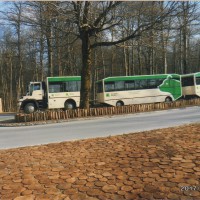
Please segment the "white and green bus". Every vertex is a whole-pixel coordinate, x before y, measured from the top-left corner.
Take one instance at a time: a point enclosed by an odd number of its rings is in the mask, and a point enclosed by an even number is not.
[[[200,97],[200,72],[196,72],[198,73],[193,73],[189,74],[181,75],[182,88],[182,93],[184,98],[188,99],[196,97]]]
[[[181,86],[180,75],[176,74],[162,74],[158,75],[152,75],[130,76],[109,77],[101,80],[97,81],[97,102],[113,106],[119,106],[133,104],[138,104],[158,102],[165,102],[174,101],[178,99],[182,96],[182,91]]]
[[[79,76],[64,76],[62,77],[47,77],[45,82],[30,82],[28,86],[27,93],[26,95],[21,97],[18,101],[18,108],[26,113],[31,113],[37,110],[44,109],[73,109],[80,106],[80,97],[81,77]]]

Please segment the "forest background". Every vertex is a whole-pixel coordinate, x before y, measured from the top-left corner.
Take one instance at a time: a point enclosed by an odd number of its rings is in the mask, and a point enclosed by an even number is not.
[[[175,73],[182,74],[200,71],[200,15],[199,2],[185,1],[176,2],[162,1],[156,1],[110,2],[72,2],[68,1],[48,2],[43,1],[29,2],[23,1],[21,2],[2,2],[0,6],[0,87],[0,98],[2,98],[4,111],[16,111],[17,99],[22,95],[26,93],[26,86],[31,81],[42,81],[48,76],[68,76],[81,75],[87,84],[82,81],[83,99],[95,101],[95,82],[100,79],[111,76],[120,76],[150,74]],[[89,95],[84,96],[85,89]]]

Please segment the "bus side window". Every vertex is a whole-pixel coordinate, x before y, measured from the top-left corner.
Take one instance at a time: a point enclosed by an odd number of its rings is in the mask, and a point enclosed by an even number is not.
[[[63,91],[63,87],[62,83],[49,83],[49,93],[58,93]]]
[[[115,91],[123,91],[124,89],[124,81],[116,81],[115,84]]]
[[[185,86],[194,86],[194,77],[193,76],[189,76],[187,77],[183,77],[182,80],[182,84],[183,88]]]
[[[200,85],[200,77],[196,77],[196,85]]]
[[[125,90],[134,90],[135,88],[135,81],[134,80],[132,81],[126,81],[125,84]]]
[[[136,80],[135,83],[135,89],[138,90],[143,89],[147,89],[148,85],[147,84],[147,80]]]
[[[148,80],[141,80],[140,83],[140,89],[147,89],[148,88],[147,81]]]
[[[74,92],[78,91],[78,89],[77,82],[75,81],[69,81],[68,84],[69,88],[69,92]]]
[[[68,83],[70,82],[65,82],[64,85],[64,92],[69,92],[69,84]]]
[[[155,79],[151,79],[149,80],[148,81],[148,88],[151,89],[157,88],[156,80]]]
[[[73,92],[80,91],[80,81],[69,81],[65,82],[64,92]]]
[[[78,90],[76,91],[80,91],[81,87],[81,81],[77,81],[77,85],[78,89],[77,87]]]
[[[140,88],[140,80],[135,80],[135,90],[141,89]]]
[[[115,87],[114,82],[109,82],[105,83],[105,92],[108,92],[116,90],[115,89]]]
[[[157,87],[161,85],[162,84],[163,84],[164,79],[157,79],[156,82]]]

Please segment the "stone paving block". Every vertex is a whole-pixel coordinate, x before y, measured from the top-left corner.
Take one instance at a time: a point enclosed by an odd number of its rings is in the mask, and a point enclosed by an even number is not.
[[[57,200],[99,200],[123,200],[127,199],[131,200],[140,199],[177,199],[198,200],[200,196],[200,138],[200,124],[191,124],[191,125],[137,133],[118,136],[58,143],[38,146],[4,150],[0,150],[0,200]],[[191,188],[186,190],[185,186],[195,186],[197,190]]]
[[[15,200],[34,200],[35,198],[35,196],[33,195],[26,195],[24,196],[20,196],[13,199]]]

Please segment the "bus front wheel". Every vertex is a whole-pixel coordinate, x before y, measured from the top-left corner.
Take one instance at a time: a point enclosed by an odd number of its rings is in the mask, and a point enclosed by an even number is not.
[[[24,107],[24,112],[28,114],[35,112],[36,108],[35,110],[35,106],[34,103],[27,103]]]
[[[118,101],[116,104],[117,108],[119,106],[123,106],[125,104],[121,101]]]

